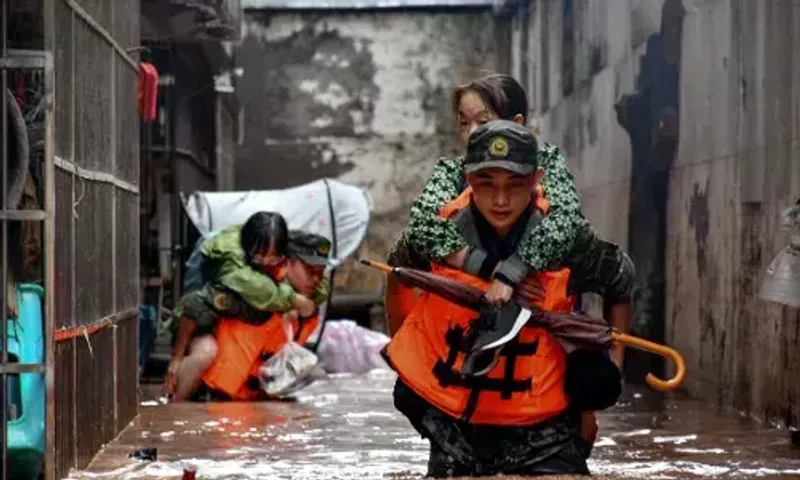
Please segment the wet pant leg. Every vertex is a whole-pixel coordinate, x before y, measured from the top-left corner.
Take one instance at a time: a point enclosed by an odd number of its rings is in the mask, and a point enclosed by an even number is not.
[[[440,447],[435,442],[431,441],[430,446],[430,452],[426,476],[430,478],[443,478],[473,476],[473,470],[470,466],[462,464]]]
[[[396,408],[408,418],[412,425],[422,436],[430,441],[431,447],[428,465],[428,476],[435,478],[458,476],[478,476],[502,474],[537,475],[564,474],[589,475],[586,459],[588,455],[588,444],[580,437],[578,428],[580,417],[578,412],[570,411],[537,425],[516,427],[480,425],[469,424],[448,416],[431,405],[398,379],[394,391],[394,401]]]
[[[561,414],[537,425],[515,427],[474,425],[473,442],[479,461],[483,468],[482,474],[498,474],[531,476],[548,475],[588,475],[586,443],[579,434],[580,413],[573,410],[569,410]]]

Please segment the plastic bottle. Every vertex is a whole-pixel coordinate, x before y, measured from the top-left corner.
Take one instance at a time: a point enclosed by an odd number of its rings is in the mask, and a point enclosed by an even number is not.
[[[182,475],[182,480],[196,480],[196,466],[191,464],[188,464],[184,466],[183,477]]]

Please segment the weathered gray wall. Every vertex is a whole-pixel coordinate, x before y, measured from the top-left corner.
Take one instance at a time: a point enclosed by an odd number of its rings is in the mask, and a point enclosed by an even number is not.
[[[532,125],[539,129],[542,139],[558,146],[567,152],[571,170],[581,193],[585,212],[602,235],[626,247],[627,241],[628,192],[630,188],[631,153],[627,134],[617,123],[613,106],[616,96],[633,88],[639,55],[643,52],[644,34],[632,39],[632,16],[628,0],[611,0],[606,4],[575,1],[578,5],[576,27],[580,34],[576,42],[575,53],[565,60],[563,33],[563,6],[561,0],[544,0],[533,2],[527,23],[525,15],[517,14],[513,23],[514,53],[511,73],[525,84],[530,100]],[[645,11],[643,4],[639,11],[640,16],[657,17],[646,22],[651,32],[658,29],[658,11]],[[574,72],[570,82],[565,78],[570,71]],[[563,95],[567,87],[574,91],[569,95]]]
[[[670,340],[682,347],[694,372],[691,386],[713,400],[728,401],[771,419],[800,424],[800,312],[758,300],[754,295],[770,261],[787,243],[787,234],[779,229],[779,212],[800,197],[800,160],[798,143],[800,94],[800,39],[794,34],[800,31],[800,12],[792,1],[752,2],[748,0],[693,2],[684,23],[681,137],[679,155],[673,172],[670,205],[670,240],[668,249],[670,298],[667,323]]]
[[[215,109],[216,113],[215,121],[216,127],[216,189],[222,191],[234,189],[234,172],[235,158],[238,141],[238,104],[230,98],[233,94],[224,93],[217,96]]]
[[[767,419],[797,425],[800,421],[800,312],[759,301],[755,294],[768,263],[787,242],[787,234],[779,229],[778,213],[800,196],[800,163],[796,139],[800,126],[800,53],[800,12],[790,0],[683,0],[683,21],[666,30],[661,25],[663,0],[610,0],[602,4],[575,1],[574,35],[563,35],[564,3],[560,0],[534,1],[528,20],[521,14],[515,25],[513,71],[527,82],[544,139],[565,147],[583,197],[584,211],[601,233],[627,246],[630,232],[645,232],[646,220],[629,221],[632,175],[635,162],[630,135],[620,126],[614,106],[623,95],[645,93],[647,114],[630,114],[628,130],[635,131],[636,121],[656,119],[654,139],[671,138],[672,129],[679,133],[677,148],[637,144],[646,172],[664,171],[668,196],[666,218],[666,339],[685,355],[689,368],[687,386],[692,393],[721,404],[732,404]],[[678,2],[668,0],[669,17],[681,8]],[[658,156],[663,149],[677,154],[664,160]],[[647,259],[638,259],[638,267],[647,270]],[[677,32],[678,43],[667,38]],[[673,70],[668,59],[678,59]]]
[[[326,177],[335,177],[354,184],[368,186],[375,202],[375,212],[364,254],[383,256],[407,218],[408,207],[422,187],[436,158],[456,151],[455,126],[449,103],[450,88],[482,68],[503,69],[501,50],[507,46],[507,29],[489,13],[384,12],[332,13],[319,14],[253,11],[246,14],[243,40],[236,57],[245,71],[237,88],[244,110],[244,143],[237,151],[236,188],[284,188]],[[338,277],[353,288],[375,288],[377,277],[349,276],[346,271]]]

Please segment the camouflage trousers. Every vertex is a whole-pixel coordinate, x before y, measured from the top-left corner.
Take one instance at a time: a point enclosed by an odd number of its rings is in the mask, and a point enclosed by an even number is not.
[[[207,284],[199,289],[186,294],[182,297],[173,313],[173,322],[172,326],[173,331],[177,330],[181,317],[186,317],[191,319],[196,323],[198,332],[205,333],[211,333],[217,318],[221,316],[240,319],[250,324],[262,324],[271,318],[275,312],[258,311],[243,300],[239,294],[221,286],[211,284]]]
[[[396,408],[407,417],[418,432],[431,443],[427,476],[437,478],[468,476],[488,476],[500,474],[515,475],[589,475],[586,460],[590,452],[590,446],[579,434],[580,414],[576,411],[570,411],[537,425],[516,427],[479,425],[462,422],[443,413],[424,400],[398,379],[394,391],[394,400]]]

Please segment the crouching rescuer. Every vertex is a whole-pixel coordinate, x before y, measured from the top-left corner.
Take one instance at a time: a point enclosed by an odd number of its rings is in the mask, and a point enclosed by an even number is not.
[[[589,474],[586,462],[592,442],[582,430],[587,414],[614,405],[621,392],[621,374],[614,362],[603,352],[576,351],[567,356],[563,347],[547,330],[529,324],[516,301],[494,306],[487,302],[480,315],[433,294],[422,293],[386,349],[384,355],[399,375],[394,392],[395,406],[430,443],[429,477],[497,475]],[[468,244],[481,252],[480,256],[469,256],[460,270],[431,261],[431,272],[487,291],[493,279],[500,278],[518,291],[535,290],[528,298],[530,305],[545,311],[572,313],[576,294],[590,291],[607,294],[610,286],[598,282],[598,264],[615,260],[621,273],[633,270],[626,255],[608,256],[606,250],[586,250],[562,261],[560,267],[531,275],[524,266],[505,261],[513,255],[520,240],[546,216],[549,206],[539,183],[542,174],[537,164],[537,141],[529,130],[511,121],[496,120],[479,127],[470,137],[463,168],[469,188],[439,211],[442,218],[454,222]],[[627,323],[629,297],[624,294],[615,297],[614,323]],[[613,277],[616,290],[631,281]]]
[[[281,290],[288,289],[289,295],[281,305],[269,310],[257,309],[238,292],[219,282],[205,286],[203,313],[213,319],[213,337],[217,346],[214,358],[199,380],[199,385],[191,394],[191,398],[197,400],[229,400],[246,401],[259,400],[265,397],[259,382],[259,371],[262,365],[291,340],[302,346],[319,327],[318,306],[327,300],[330,290],[330,279],[325,273],[330,249],[330,241],[318,235],[292,230],[289,234],[286,260],[272,269],[271,275]],[[292,309],[295,297],[313,300],[314,308]]]
[[[214,362],[203,376],[199,396],[219,400],[253,401],[266,398],[259,380],[261,366],[290,341],[303,345],[319,327],[318,309],[306,318],[295,310],[285,313],[271,313],[256,311],[234,293],[228,292],[217,297],[217,306],[220,317],[217,323],[215,334],[219,350]],[[328,299],[330,288],[330,280],[325,274],[331,242],[320,235],[291,231],[289,240],[288,257],[285,267],[278,275],[279,281],[287,282],[298,294],[308,296],[318,305]],[[286,328],[288,322],[289,333]]]

